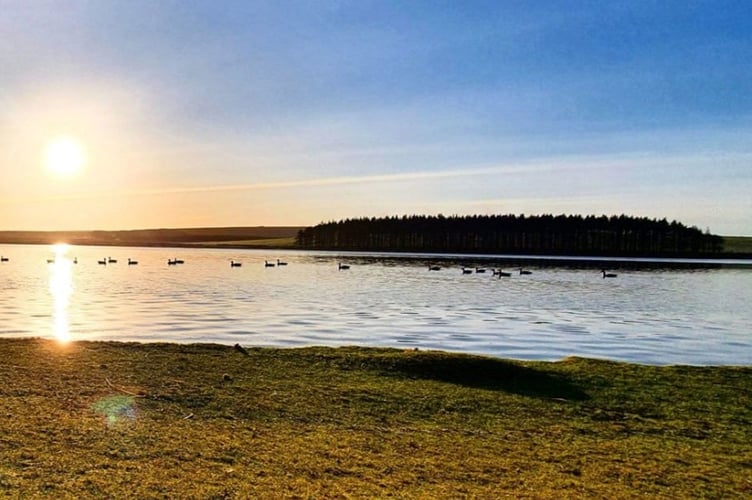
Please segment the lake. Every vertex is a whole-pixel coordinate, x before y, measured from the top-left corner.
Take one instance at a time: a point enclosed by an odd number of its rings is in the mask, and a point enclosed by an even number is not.
[[[106,340],[185,343],[204,342],[258,346],[358,345],[447,350],[519,359],[556,360],[568,356],[585,356],[651,364],[752,365],[752,261],[722,262],[628,260],[621,262],[588,262],[580,259],[506,258],[499,256],[448,256],[211,249],[5,245],[0,250],[9,261],[0,263],[0,337],[52,337],[61,340]],[[462,274],[461,266],[489,268],[486,273]],[[490,268],[503,266],[512,276],[492,277]],[[617,278],[603,278],[599,268],[608,266]],[[280,258],[287,266],[265,267],[265,260],[276,264]],[[185,264],[167,265],[172,258],[184,259]],[[533,274],[520,275],[520,262]],[[97,264],[109,256],[118,263]],[[429,264],[442,266],[440,271],[428,271]],[[230,267],[231,259],[242,263],[242,267]],[[127,265],[128,257],[137,260],[139,265]],[[340,262],[351,266],[346,270],[337,269]]]

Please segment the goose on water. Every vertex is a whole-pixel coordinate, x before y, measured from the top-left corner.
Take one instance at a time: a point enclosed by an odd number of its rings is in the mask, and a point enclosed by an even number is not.
[[[138,265],[138,261],[134,260],[133,260],[130,258],[128,258],[128,265]]]
[[[462,274],[469,274],[473,273],[473,270],[468,268],[464,268],[464,266],[461,270]]]
[[[429,265],[428,270],[431,271],[440,271],[441,269],[441,267],[437,265]]]
[[[0,262],[8,262],[9,260],[9,258],[2,256],[0,256]]]
[[[242,263],[241,262],[237,262],[233,260],[231,260],[230,265],[232,267],[241,267],[242,265]]]
[[[117,263],[117,260],[110,257],[107,258],[107,263]]]
[[[275,263],[265,260],[265,267],[275,267]]]
[[[338,264],[338,270],[346,270],[350,269],[350,265],[339,263]]]
[[[476,267],[475,270],[476,273],[485,273],[487,269]]]
[[[107,259],[102,259],[104,260],[99,260],[96,262],[100,265],[107,265]]]
[[[607,270],[602,270],[602,277],[605,278],[616,278],[618,274],[614,273],[609,273],[605,271]]]
[[[533,271],[525,270],[522,268],[519,269],[519,274],[522,275],[531,275]]]
[[[501,269],[497,269],[499,270],[493,270],[493,274],[494,276],[498,276],[499,278],[504,277],[509,277],[511,276],[511,272],[506,272]]]
[[[277,266],[286,266],[288,265],[287,262],[282,261],[279,259],[277,259]]]

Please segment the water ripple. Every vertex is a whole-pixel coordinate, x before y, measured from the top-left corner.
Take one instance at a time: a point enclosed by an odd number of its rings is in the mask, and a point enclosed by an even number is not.
[[[71,269],[64,303],[59,292],[50,291],[54,266],[44,264],[50,249],[43,246],[5,246],[2,253],[11,257],[10,266],[4,266],[0,297],[0,335],[52,337],[62,317],[67,323],[68,334],[74,339],[233,343],[285,346],[351,344],[432,348],[528,359],[555,359],[575,355],[651,363],[752,364],[752,340],[748,325],[752,323],[752,273],[747,269],[681,270],[621,270],[617,280],[603,280],[598,272],[583,267],[534,267],[534,275],[500,280],[481,274],[463,276],[450,260],[444,260],[444,271],[427,273],[426,261],[327,253],[137,248],[108,248],[106,252],[121,261],[137,256],[140,266],[97,266],[103,249],[94,247],[71,247],[80,262]],[[263,260],[278,257],[290,263],[286,269],[264,269]],[[186,260],[185,266],[167,266],[165,261],[178,255]],[[229,269],[229,259],[244,261],[243,269]],[[337,272],[338,261],[349,261],[350,271]]]

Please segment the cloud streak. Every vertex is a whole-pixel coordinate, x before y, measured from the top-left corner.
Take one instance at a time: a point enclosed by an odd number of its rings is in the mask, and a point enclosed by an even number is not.
[[[535,161],[514,163],[504,165],[474,166],[438,171],[422,171],[354,176],[342,176],[254,183],[246,183],[200,186],[176,186],[126,190],[102,191],[91,193],[79,193],[31,198],[5,198],[0,203],[7,204],[38,202],[84,200],[171,195],[180,194],[278,190],[305,187],[321,187],[362,184],[377,184],[431,181],[488,176],[516,176],[574,171],[581,173],[585,170],[622,170],[652,167],[675,168],[691,164],[718,161],[717,155],[661,157],[641,154],[598,157],[574,157],[554,160],[540,159]],[[752,160],[752,154],[732,154],[722,156],[727,161],[740,162]]]

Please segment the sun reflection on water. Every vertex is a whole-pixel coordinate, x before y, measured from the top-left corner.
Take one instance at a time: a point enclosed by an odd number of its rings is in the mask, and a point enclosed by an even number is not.
[[[51,247],[56,257],[50,265],[50,280],[49,284],[54,303],[54,309],[52,329],[54,337],[60,342],[65,343],[71,341],[70,330],[70,325],[68,313],[70,298],[73,292],[72,268],[73,262],[66,256],[70,245],[64,244],[56,244]]]

